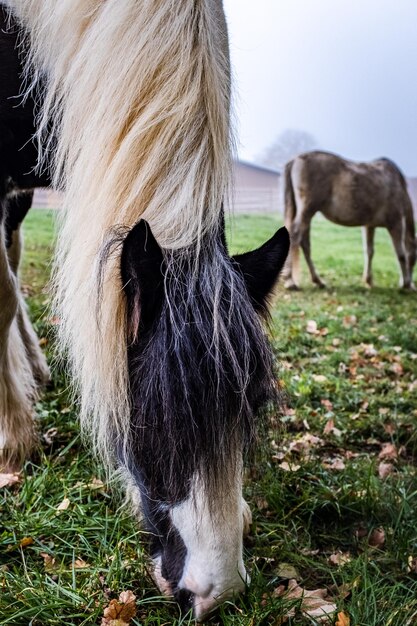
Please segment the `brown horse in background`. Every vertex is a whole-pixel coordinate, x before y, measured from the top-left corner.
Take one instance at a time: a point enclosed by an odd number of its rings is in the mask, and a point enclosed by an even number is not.
[[[314,151],[299,155],[285,166],[285,223],[291,234],[292,246],[284,277],[288,288],[297,288],[299,284],[299,248],[302,248],[313,282],[320,287],[326,286],[317,273],[311,258],[310,243],[310,224],[314,215],[319,211],[328,219],[337,224],[347,226],[362,226],[365,259],[364,280],[368,286],[372,286],[371,264],[374,251],[374,233],[376,227],[385,227],[390,234],[399,263],[401,272],[400,287],[413,290],[412,273],[416,258],[416,244],[413,211],[404,176],[396,165],[388,159],[383,158],[367,163],[356,163],[327,152]]]

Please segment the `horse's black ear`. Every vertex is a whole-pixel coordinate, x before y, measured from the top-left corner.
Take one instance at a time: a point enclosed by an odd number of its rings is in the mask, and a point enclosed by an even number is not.
[[[238,264],[243,274],[249,294],[252,299],[255,309],[262,313],[266,311],[267,301],[268,297],[271,293],[278,279],[279,274],[283,267],[289,251],[290,239],[287,229],[284,227],[278,230],[275,235],[260,247],[252,251],[242,254],[233,257],[233,261]]]
[[[151,323],[161,305],[164,291],[163,284],[163,253],[153,234],[149,225],[146,221],[140,220],[128,233],[123,243],[121,258],[121,272],[123,287],[128,302],[128,325],[133,335],[137,334],[139,324],[146,326]]]

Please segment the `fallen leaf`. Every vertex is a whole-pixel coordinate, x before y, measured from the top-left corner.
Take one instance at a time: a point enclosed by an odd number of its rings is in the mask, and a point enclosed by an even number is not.
[[[368,542],[371,547],[375,547],[380,548],[385,542],[385,533],[384,529],[381,527],[379,528],[375,528],[370,534]]]
[[[282,470],[286,471],[295,472],[299,470],[301,466],[296,464],[291,463],[291,464],[285,461],[284,461],[278,465]]]
[[[86,485],[89,489],[94,490],[98,490],[103,489],[105,488],[105,484],[101,480],[94,477],[91,481],[91,482]]]
[[[306,328],[306,332],[310,334],[316,334],[318,330],[317,322],[313,320],[308,320],[307,323]]]
[[[53,444],[53,439],[55,438],[58,433],[58,429],[54,427],[52,427],[47,430],[42,436],[45,442],[49,445]]]
[[[319,383],[323,383],[327,381],[327,377],[324,375],[318,374],[320,375],[313,374],[312,377],[315,382]]]
[[[301,599],[300,610],[309,617],[321,620],[326,619],[337,610],[336,604],[333,603],[329,597],[326,589],[306,590],[299,586],[295,579],[291,579],[288,584],[288,590],[282,584],[274,591],[274,595],[278,597],[284,597],[290,599]],[[288,612],[287,616],[293,616],[295,613],[295,607]]]
[[[395,445],[390,443],[383,443],[382,445],[382,449],[377,457],[381,460],[396,460],[398,457],[398,453],[397,449]]]
[[[119,600],[114,599],[110,601],[109,605],[104,610],[101,626],[128,626],[133,618],[136,614],[136,602],[135,604],[136,596],[130,591],[124,591],[119,596]]]
[[[345,464],[343,460],[339,458],[334,458],[329,461],[331,462],[323,462],[323,466],[331,470],[341,471],[345,469]]]
[[[350,626],[350,619],[349,615],[343,612],[339,612],[337,615],[337,619],[335,623],[335,626]]]
[[[57,566],[56,565],[56,559],[47,553],[41,551],[40,556],[43,558],[44,562],[44,567],[45,571],[50,572],[55,570]]]
[[[73,563],[73,565],[74,569],[78,569],[89,568],[90,566],[89,564],[82,559],[76,559]]]
[[[17,472],[13,472],[15,473],[0,473],[0,488],[1,488],[14,485],[20,482],[21,480],[20,474]]]
[[[56,507],[56,511],[64,511],[68,509],[70,505],[70,501],[69,498],[64,498],[60,504]]]
[[[323,430],[323,434],[330,434],[333,430],[335,425],[333,419],[329,419],[326,424]]]
[[[394,466],[390,463],[385,463],[381,462],[378,466],[378,472],[379,478],[384,479],[391,474],[394,468]]]
[[[331,565],[340,566],[342,566],[351,561],[351,558],[350,553],[344,553],[340,551],[336,553],[329,556],[328,561]]]
[[[389,368],[391,372],[398,376],[401,376],[404,372],[403,365],[402,367],[401,363],[395,362],[397,363],[393,363],[390,368]]]
[[[34,543],[34,539],[31,537],[25,537],[20,541],[19,546],[22,548],[24,548],[33,544]]]
[[[354,315],[348,315],[343,317],[343,325],[345,328],[349,328],[357,324],[357,317]]]
[[[332,402],[327,399],[321,399],[321,405],[325,407],[328,412],[330,412],[333,410],[333,406]]]
[[[412,555],[409,555],[407,561],[407,570],[409,573],[414,572],[412,573],[417,573],[417,557],[413,557]]]

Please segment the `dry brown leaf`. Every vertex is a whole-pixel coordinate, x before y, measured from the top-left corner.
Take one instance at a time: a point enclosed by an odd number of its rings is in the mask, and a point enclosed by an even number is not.
[[[50,427],[42,436],[47,445],[52,445],[54,439],[58,433],[58,429],[55,427]]]
[[[327,381],[327,377],[325,375],[319,374],[318,375],[314,374],[313,373],[312,377],[315,382],[319,383],[323,383]]]
[[[333,430],[335,426],[334,421],[333,419],[329,419],[326,424],[323,430],[323,434],[330,434]]]
[[[306,328],[306,332],[310,334],[315,334],[318,332],[318,328],[317,323],[315,320],[308,320],[307,323]]]
[[[274,591],[274,596],[282,596],[289,599],[301,599],[300,610],[306,615],[320,621],[327,618],[337,610],[336,604],[333,603],[331,598],[328,597],[327,589],[306,590],[299,586],[295,579],[290,579],[287,591],[282,584]],[[287,615],[291,616],[295,614],[295,609],[291,609]]]
[[[350,619],[349,615],[344,612],[339,612],[337,615],[337,619],[335,623],[335,626],[350,626]]]
[[[74,569],[78,569],[89,568],[90,566],[89,564],[82,559],[79,558],[74,560],[73,565]]]
[[[46,572],[51,572],[55,570],[56,570],[57,565],[56,564],[56,559],[50,555],[44,552],[41,552],[40,555],[43,558],[44,562],[44,568]]]
[[[342,566],[351,561],[351,557],[349,552],[345,553],[338,551],[338,552],[333,554],[329,556],[328,561],[331,565],[340,566]]]
[[[301,466],[296,464],[290,463],[286,462],[288,461],[284,461],[278,465],[282,470],[291,472],[295,472],[299,470]]]
[[[343,325],[345,328],[349,328],[357,324],[357,317],[354,315],[348,315],[343,317]]]
[[[94,477],[91,481],[91,482],[86,485],[89,489],[94,490],[98,490],[103,489],[105,488],[105,484],[101,480]]]
[[[413,557],[412,555],[409,555],[407,561],[407,571],[410,573],[417,573],[417,557]]]
[[[333,406],[332,402],[327,399],[321,399],[321,405],[325,407],[328,412],[330,412],[333,410]]]
[[[133,618],[136,614],[136,602],[135,604],[136,596],[130,591],[124,591],[119,596],[119,600],[113,599],[104,610],[101,626],[128,626]]]
[[[0,488],[11,486],[17,484],[21,481],[20,473],[16,472],[12,473],[0,473]]]
[[[371,547],[375,547],[380,548],[385,542],[385,533],[384,529],[381,527],[379,528],[375,528],[370,534],[368,542]]]
[[[25,537],[20,541],[19,546],[22,548],[24,548],[33,544],[34,543],[34,539],[31,537]]]
[[[60,504],[56,507],[56,511],[64,511],[68,509],[70,505],[70,501],[69,498],[64,498]]]
[[[378,466],[378,472],[379,478],[384,479],[391,474],[394,468],[394,467],[391,463],[387,463],[381,462]]]
[[[381,460],[396,460],[398,457],[398,453],[397,449],[395,445],[390,443],[384,443],[383,442],[381,451],[377,457]]]

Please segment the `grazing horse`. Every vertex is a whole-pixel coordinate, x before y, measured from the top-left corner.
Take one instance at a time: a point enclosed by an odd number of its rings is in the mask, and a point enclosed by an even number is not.
[[[31,172],[37,154],[11,168],[6,151],[16,147],[39,153],[40,161],[52,175],[52,184],[64,192],[54,269],[55,313],[60,318],[58,343],[66,355],[80,402],[80,423],[108,469],[118,471],[133,506],[152,536],[150,551],[157,585],[201,620],[223,600],[243,590],[248,580],[242,557],[242,531],[251,513],[242,498],[242,467],[246,449],[255,439],[256,427],[266,403],[278,400],[272,352],[260,319],[267,314],[267,300],[288,254],[289,236],[283,228],[257,250],[230,258],[225,241],[223,211],[229,195],[231,173],[230,74],[227,32],[221,0],[159,0],[155,2],[108,0],[7,0],[12,31],[1,31],[2,61],[14,80],[1,84],[3,104],[18,93],[19,60],[16,50],[16,23],[22,30],[19,49],[25,56],[25,84],[39,89],[32,101],[29,90],[23,108],[7,107],[0,122],[7,131],[20,114],[28,127],[2,148],[0,270],[0,409],[3,465],[18,466],[35,440],[30,409],[46,367],[40,358],[18,289],[15,256],[6,242],[14,239],[19,218],[14,198],[22,200],[21,191],[40,184],[40,178],[22,175]],[[42,107],[37,116],[36,143],[27,142],[33,130],[33,105],[40,100]]]
[[[314,151],[297,156],[285,166],[285,215],[286,225],[291,234],[291,252],[284,274],[287,288],[297,288],[299,279],[299,246],[302,248],[313,282],[320,287],[325,286],[315,269],[310,253],[310,222],[318,210],[328,219],[337,224],[347,226],[363,226],[365,263],[364,280],[368,286],[372,286],[371,264],[374,250],[373,242],[375,227],[385,227],[390,234],[399,263],[401,272],[400,286],[409,289],[413,289],[412,274],[416,258],[416,243],[413,210],[405,179],[398,167],[390,160],[383,158],[367,163],[355,163],[328,152]]]

